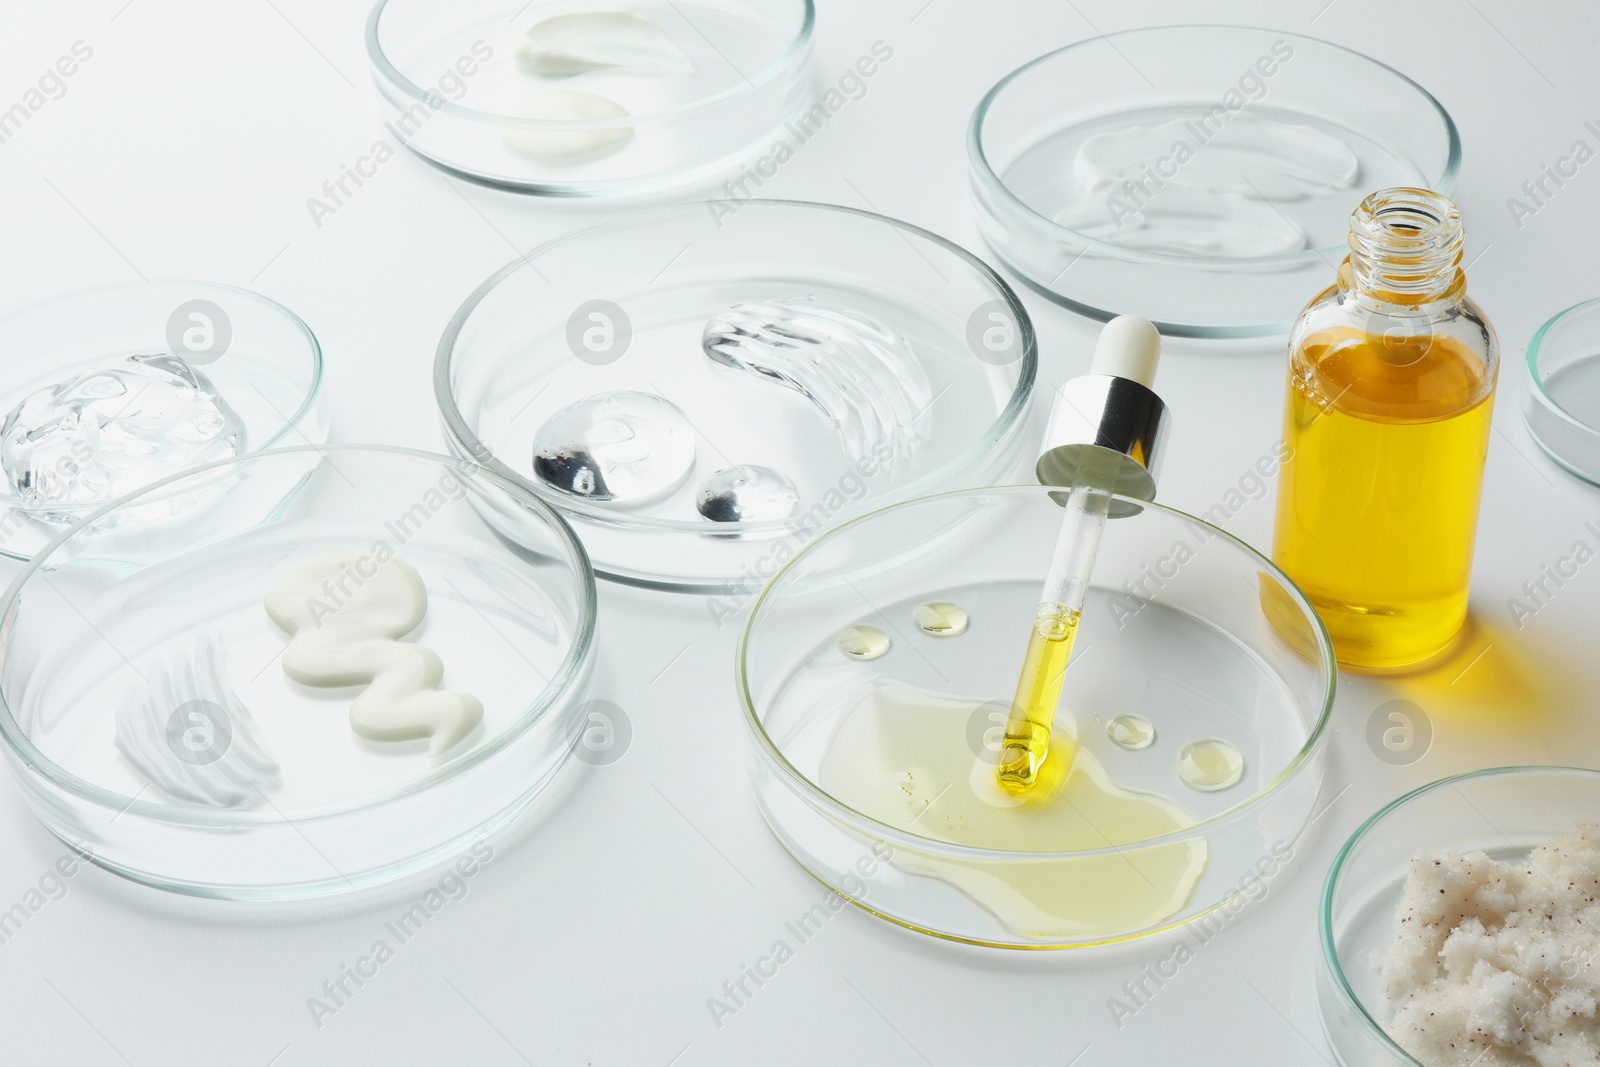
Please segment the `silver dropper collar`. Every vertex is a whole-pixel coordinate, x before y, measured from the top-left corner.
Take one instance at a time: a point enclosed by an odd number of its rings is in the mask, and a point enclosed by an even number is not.
[[[1036,466],[1036,476],[1042,485],[1068,487],[1084,484],[1086,479],[1119,495],[1145,500],[1154,500],[1162,448],[1169,420],[1166,406],[1155,392],[1139,382],[1109,374],[1088,374],[1070,380],[1061,388]],[[1142,510],[1130,501],[1113,501],[1108,515],[1122,518]],[[1065,503],[1065,494],[1053,494],[1059,503]]]

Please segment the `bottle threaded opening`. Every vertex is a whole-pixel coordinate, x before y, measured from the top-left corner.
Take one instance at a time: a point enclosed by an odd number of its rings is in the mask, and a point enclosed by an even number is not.
[[[1443,295],[1458,282],[1465,234],[1455,204],[1446,197],[1429,189],[1400,187],[1382,190],[1369,195],[1351,215],[1349,242],[1351,253],[1349,260],[1356,284],[1366,292],[1412,298]]]

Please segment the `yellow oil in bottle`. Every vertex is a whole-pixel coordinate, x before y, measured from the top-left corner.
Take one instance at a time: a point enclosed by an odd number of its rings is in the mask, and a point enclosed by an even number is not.
[[[1420,662],[1447,647],[1464,623],[1484,463],[1489,439],[1493,383],[1480,358],[1459,341],[1440,336],[1376,337],[1351,326],[1310,334],[1293,353],[1284,433],[1289,452],[1280,476],[1273,559],[1314,604],[1344,664],[1382,669]]]
[[[1072,765],[1077,746],[1059,734],[1052,736],[1055,716],[1080,619],[1080,612],[1058,603],[1039,604],[1002,743],[997,779],[1002,788],[1016,796],[1036,790],[1054,792]]]

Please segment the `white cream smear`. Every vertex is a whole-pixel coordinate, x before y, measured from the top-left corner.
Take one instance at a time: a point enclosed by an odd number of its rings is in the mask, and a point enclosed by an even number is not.
[[[557,15],[535,22],[523,31],[514,49],[517,64],[526,74],[563,80],[591,72],[654,76],[694,74],[694,65],[663,27],[643,15],[619,11],[591,11]],[[524,155],[554,161],[581,161],[619,147],[634,136],[630,124],[600,129],[507,129],[502,136],[507,146]],[[578,124],[628,117],[628,110],[608,97],[582,90],[553,90],[528,96],[507,107],[508,114],[518,118]]]
[[[552,123],[573,123],[573,129],[507,129],[501,134],[507,146],[526,155],[553,160],[570,161],[591,157],[618,146],[633,137],[633,128],[627,125],[603,128],[583,127],[583,123],[628,117],[629,112],[616,102],[594,93],[571,90],[557,90],[535,94],[508,108],[507,113],[514,117]]]
[[[229,683],[224,645],[219,634],[200,632],[191,644],[143,669],[144,684],[126,693],[115,714],[115,745],[150,782],[173,797],[199,805],[226,808],[242,806],[256,797],[279,770],[260,738],[254,720]]]
[[[528,72],[548,77],[569,77],[590,71],[611,69],[644,74],[690,74],[694,65],[659,24],[637,13],[597,11],[557,15],[529,25],[514,50],[517,63]]]
[[[427,613],[427,591],[414,567],[394,557],[379,559],[366,550],[339,550],[323,554],[293,567],[276,581],[265,597],[265,609],[274,622],[292,636],[282,660],[285,673],[296,682],[317,687],[367,686],[350,707],[350,725],[357,734],[374,741],[397,741],[428,738],[430,754],[440,754],[466,737],[482,721],[483,704],[470,694],[437,690],[443,675],[443,663],[433,651],[401,640],[421,623]]]
[[[1054,216],[1056,222],[1107,243],[1140,250],[1230,258],[1250,258],[1300,250],[1308,245],[1306,234],[1274,206],[1274,202],[1294,202],[1353,187],[1361,166],[1349,143],[1311,127],[1240,113],[1216,131],[1200,128],[1198,119],[1174,120],[1088,136],[1076,152],[1072,181],[1083,191],[1080,200]]]

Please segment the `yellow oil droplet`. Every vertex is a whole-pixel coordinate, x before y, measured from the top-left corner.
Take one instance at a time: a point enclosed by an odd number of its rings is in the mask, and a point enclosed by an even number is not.
[[[886,654],[891,644],[889,636],[883,631],[875,627],[865,624],[846,627],[839,633],[838,644],[842,652],[855,659],[864,660],[875,660]]]
[[[960,605],[947,601],[932,601],[918,606],[913,612],[913,620],[916,626],[924,632],[934,636],[945,637],[959,636],[967,630],[969,623],[968,613]]]
[[[1122,714],[1114,717],[1107,722],[1107,732],[1110,739],[1121,747],[1132,750],[1141,750],[1149,747],[1155,739],[1155,730],[1152,723],[1144,717],[1133,714]]]
[[[1219,791],[1237,784],[1243,777],[1244,759],[1240,751],[1228,742],[1216,739],[1203,739],[1186,744],[1179,752],[1178,771],[1179,778],[1190,787],[1203,792]]]

